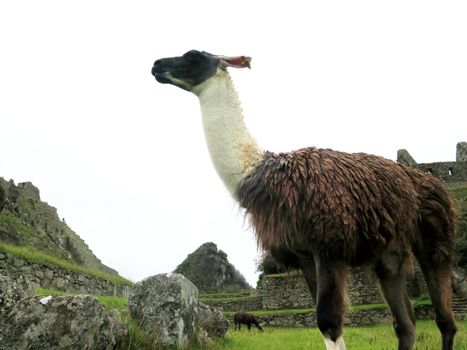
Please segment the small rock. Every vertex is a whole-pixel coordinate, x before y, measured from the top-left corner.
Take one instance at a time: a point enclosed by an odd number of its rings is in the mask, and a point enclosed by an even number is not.
[[[24,265],[25,264],[24,260],[20,259],[16,257],[14,257],[13,261],[13,265],[16,267],[20,267]]]
[[[55,289],[62,290],[66,290],[67,281],[59,276],[52,281],[52,285]]]

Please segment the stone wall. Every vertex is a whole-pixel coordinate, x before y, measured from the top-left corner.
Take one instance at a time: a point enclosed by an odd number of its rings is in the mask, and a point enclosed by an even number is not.
[[[377,304],[384,303],[378,288],[378,284],[376,278],[372,272],[358,268],[354,268],[350,276],[348,283],[348,293],[350,301],[352,305],[373,304]]]
[[[467,142],[459,142],[456,147],[456,161],[459,162],[467,162]]]
[[[200,298],[200,301],[208,305],[227,311],[253,311],[262,309],[262,296],[253,296],[251,297],[244,297],[236,298],[231,300],[215,299],[204,299]]]
[[[262,297],[262,309],[307,308],[312,307],[314,304],[304,278],[300,272],[296,274],[282,275],[266,275],[258,282],[258,292]],[[350,301],[352,305],[369,304],[375,304],[384,303],[380,295],[375,278],[368,271],[364,271],[360,269],[354,269],[350,277],[348,284],[348,293]]]
[[[299,308],[308,308],[313,306],[314,304],[302,273],[298,274],[280,275],[264,275],[258,283],[257,291],[262,297],[262,305],[261,309],[269,310],[270,309]]]
[[[129,286],[125,286],[117,285],[107,280],[97,277],[71,271],[49,264],[33,263],[7,253],[0,253],[0,275],[7,275],[18,283],[33,288],[43,288],[97,295],[107,295],[124,297],[128,297]]]
[[[256,317],[262,326],[296,327],[316,327],[316,312],[312,310],[304,312],[271,314],[256,316]],[[347,312],[344,319],[344,326],[365,326],[392,322],[392,317],[389,308],[374,308],[376,309],[352,310]],[[414,309],[417,320],[434,320],[434,314],[432,306],[428,305],[423,305]]]
[[[463,182],[467,180],[467,162],[439,162],[435,163],[420,163],[413,166],[423,171],[428,172],[448,183]]]
[[[409,153],[407,150],[399,150],[397,154],[397,161],[402,164],[417,168],[423,171],[428,172],[448,183],[467,182],[467,142],[459,142],[456,147],[456,162],[445,162],[423,163],[417,163]]]

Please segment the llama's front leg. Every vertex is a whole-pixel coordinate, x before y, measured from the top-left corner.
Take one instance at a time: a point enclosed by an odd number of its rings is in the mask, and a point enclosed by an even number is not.
[[[317,324],[323,336],[325,345],[327,350],[344,350],[346,349],[342,334],[345,305],[346,279],[347,279],[346,268],[344,265],[334,262],[324,261],[316,258],[317,292]]]

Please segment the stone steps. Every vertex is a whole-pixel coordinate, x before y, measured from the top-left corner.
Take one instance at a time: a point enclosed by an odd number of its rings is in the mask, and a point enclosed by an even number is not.
[[[452,307],[453,311],[457,314],[467,314],[467,298],[464,297],[458,294],[454,294],[453,296],[452,303]]]

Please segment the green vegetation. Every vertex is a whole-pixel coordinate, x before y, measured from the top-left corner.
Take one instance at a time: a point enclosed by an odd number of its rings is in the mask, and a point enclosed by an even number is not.
[[[291,276],[295,276],[303,274],[300,272],[302,271],[292,271],[288,272],[275,274],[270,274],[264,275],[264,278],[281,278]]]
[[[109,310],[117,310],[121,312],[126,312],[128,308],[128,300],[127,298],[102,295],[97,295],[96,297],[105,308]],[[37,288],[35,291],[36,295],[42,296],[46,296],[50,295],[54,296],[69,295],[77,295],[82,293],[76,293],[56,290],[40,288]]]
[[[26,244],[30,242],[33,238],[37,236],[37,233],[31,228],[25,225],[21,224],[17,218],[11,215],[8,215],[4,213],[0,213],[0,221],[5,223],[12,227],[13,228],[18,232],[21,234],[20,237],[20,244]]]
[[[457,184],[449,186],[448,188],[452,195],[458,200],[463,201],[467,200],[467,183],[463,183],[461,184]]]
[[[17,246],[1,242],[0,243],[0,253],[8,253],[28,261],[31,262],[45,264],[51,264],[73,272],[93,276],[107,280],[118,285],[131,285],[132,282],[121,277],[104,273],[104,272],[89,269],[75,263],[62,259],[59,257],[50,255],[33,247],[27,246]]]
[[[231,328],[226,335],[224,342],[208,348],[197,348],[192,350],[214,350],[295,350],[324,349],[324,346],[321,334],[317,328],[281,328],[265,327],[264,333],[260,334],[255,330],[250,333],[245,330],[240,332],[236,331]],[[385,324],[365,327],[347,327],[344,331],[344,337],[346,344],[349,349],[367,350],[397,350],[397,340],[391,324]],[[417,321],[417,332],[415,350],[432,350],[441,348],[440,341],[440,335],[434,321]],[[467,350],[467,321],[458,322],[459,331],[455,340],[455,350]]]
[[[121,322],[127,325],[128,329],[128,343],[125,347],[126,350],[151,350],[151,342],[150,337],[140,326],[137,321],[132,319],[128,312],[124,312],[126,313],[121,313],[119,318]]]

